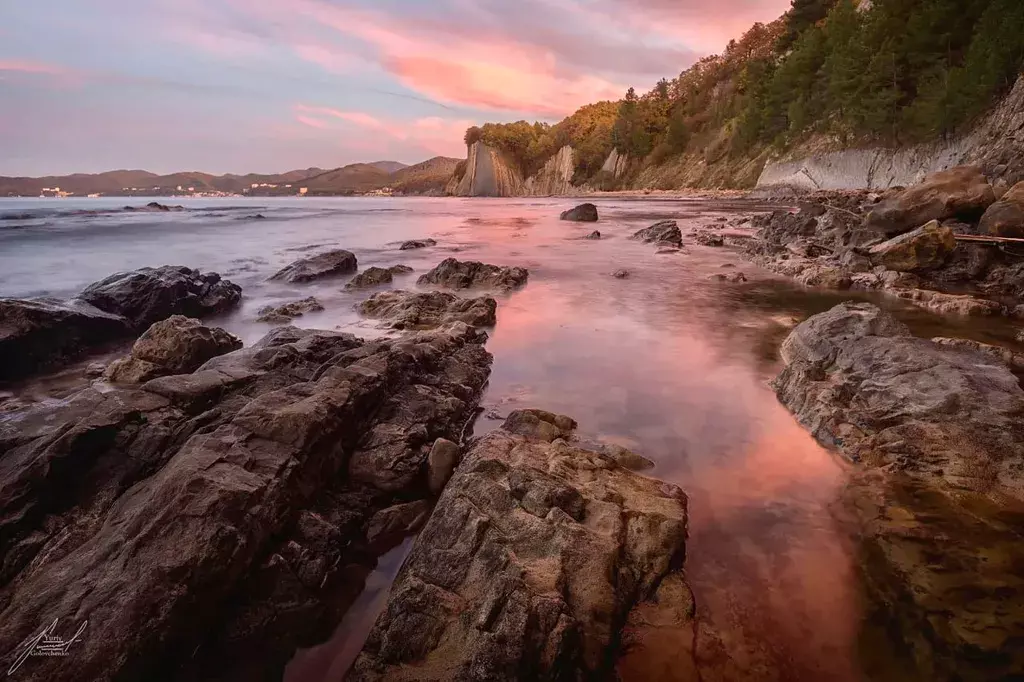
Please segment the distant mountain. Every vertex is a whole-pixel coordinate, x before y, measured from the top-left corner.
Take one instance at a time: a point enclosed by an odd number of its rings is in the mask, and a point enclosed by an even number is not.
[[[377,161],[366,164],[375,167],[390,174],[408,167],[409,165],[394,161]]]
[[[303,184],[307,189],[309,195],[328,194],[347,194],[372,191],[388,185],[391,179],[391,174],[373,164],[357,163],[327,171],[304,180]]]
[[[409,194],[441,194],[447,182],[451,178],[461,159],[439,156],[417,164],[406,167],[392,174],[391,179],[391,186],[394,191]]]

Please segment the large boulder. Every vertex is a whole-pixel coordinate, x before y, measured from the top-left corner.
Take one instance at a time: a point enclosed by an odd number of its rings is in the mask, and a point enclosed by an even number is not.
[[[503,427],[481,438],[463,458],[390,590],[389,597],[347,679],[359,682],[386,680],[613,680],[624,627],[629,619],[632,638],[642,651],[646,634],[675,618],[681,622],[679,648],[693,647],[692,596],[681,571],[686,539],[686,498],[676,486],[638,475],[618,465],[612,457],[570,444],[573,420],[539,411],[512,413]],[[629,618],[637,608],[661,606],[647,618]]]
[[[78,295],[80,299],[104,311],[125,317],[135,330],[142,331],[154,323],[175,314],[198,318],[228,310],[237,305],[241,298],[241,288],[216,273],[204,273],[182,266],[163,266],[155,268],[146,267],[134,271],[115,274],[89,286]]]
[[[190,373],[212,358],[242,348],[241,340],[221,328],[204,326],[199,320],[176,315],[165,320],[155,323],[135,342],[129,355],[111,364],[106,371],[106,377],[114,383],[141,383],[161,376]]]
[[[988,208],[982,217],[979,226],[982,235],[1012,238],[1024,238],[1024,182],[1020,182],[1005,193],[1003,197]]]
[[[682,235],[676,221],[672,220],[665,220],[656,223],[647,228],[642,229],[634,233],[631,238],[637,240],[647,243],[667,243],[678,247],[682,245]]]
[[[424,292],[411,292],[400,290],[379,292],[359,305],[360,312],[367,317],[385,320],[392,328],[406,330],[429,329],[460,321],[473,326],[494,326],[496,322],[496,301],[490,297],[464,298],[451,293],[438,291]]]
[[[974,220],[981,216],[989,206],[995,202],[994,191],[981,169],[973,166],[960,166],[929,175],[919,184],[878,203],[867,216],[865,223],[867,227],[887,235],[894,235],[902,233],[934,220],[941,221],[952,218]]]
[[[131,329],[126,319],[118,315],[108,313],[82,301],[65,301],[43,298],[39,299],[0,299],[0,379],[7,380],[19,378],[41,370],[60,366],[99,346],[129,336]]]
[[[560,219],[563,220],[579,222],[595,222],[599,219],[597,207],[592,203],[584,203],[565,211],[560,214]]]
[[[474,261],[460,261],[454,258],[448,258],[418,279],[418,284],[439,286],[456,289],[481,288],[508,291],[518,288],[526,284],[529,273],[525,268],[510,266],[497,266]]]
[[[270,280],[281,280],[293,283],[300,283],[330,277],[353,273],[357,270],[358,264],[355,255],[348,251],[339,249],[326,252],[307,258],[297,260],[273,275]]]
[[[34,405],[0,420],[0,619],[0,641],[4,670],[11,666],[19,646],[59,618],[55,634],[67,638],[87,619],[85,634],[66,656],[30,656],[15,677],[32,682],[132,679],[227,680],[279,679],[297,647],[328,640],[376,563],[375,541],[415,528],[415,517],[404,525],[382,510],[429,497],[426,459],[439,437],[458,443],[486,385],[491,359],[483,345],[486,336],[463,324],[446,330],[365,342],[347,334],[280,327],[252,346],[214,358],[194,373],[160,377],[139,386],[93,386],[64,400]],[[377,462],[384,471],[408,472],[407,485],[395,494],[355,483],[344,474],[348,462]]]
[[[872,262],[894,271],[907,272],[925,271],[940,267],[946,262],[956,247],[956,240],[952,230],[933,220],[927,224],[870,248],[869,257]]]

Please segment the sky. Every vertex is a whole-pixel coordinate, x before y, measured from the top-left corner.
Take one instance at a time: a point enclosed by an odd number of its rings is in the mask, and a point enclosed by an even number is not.
[[[661,77],[673,77],[704,55],[716,53],[756,21],[773,21],[789,6],[789,0],[37,0],[0,2],[0,175],[34,176],[138,168],[160,173],[195,170],[217,173],[276,172],[309,167],[332,168],[359,161],[394,160],[412,164],[437,155],[464,157],[463,133],[469,125],[525,119],[556,122],[587,102],[620,98],[628,86],[647,91]]]

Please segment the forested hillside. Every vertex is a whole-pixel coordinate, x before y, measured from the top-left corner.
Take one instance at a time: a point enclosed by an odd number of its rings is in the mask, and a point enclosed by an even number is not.
[[[479,139],[502,150],[526,177],[534,172],[565,143],[578,150],[574,182],[605,188],[640,186],[672,188],[684,185],[750,186],[767,157],[820,138],[835,146],[901,145],[946,138],[967,127],[1012,87],[1024,64],[1024,0],[794,0],[790,11],[776,22],[755,25],[718,55],[706,57],[671,80],[663,79],[641,96],[631,87],[622,100],[588,105],[556,125],[521,122],[469,128],[466,135],[467,144]],[[626,172],[616,179],[601,171],[602,162],[614,148],[629,161]]]

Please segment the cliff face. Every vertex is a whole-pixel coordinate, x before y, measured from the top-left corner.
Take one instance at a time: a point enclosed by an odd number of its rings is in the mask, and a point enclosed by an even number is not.
[[[759,188],[783,187],[799,190],[836,189],[879,189],[917,184],[927,174],[963,164],[978,164],[993,180],[1004,179],[1011,185],[1024,178],[1024,78],[1021,78],[1007,97],[977,126],[964,136],[945,142],[891,149],[882,148],[830,150],[812,153],[802,148],[766,165],[757,182]]]
[[[469,147],[465,172],[461,179],[453,177],[446,189],[448,194],[464,197],[503,197],[520,196],[524,194],[524,182],[518,170],[504,160],[499,151],[479,141],[478,141]]]
[[[537,174],[527,179],[524,188],[524,194],[537,196],[562,195],[573,193],[577,189],[572,185],[572,180],[575,169],[575,152],[570,146],[563,146],[554,156],[549,159]]]

